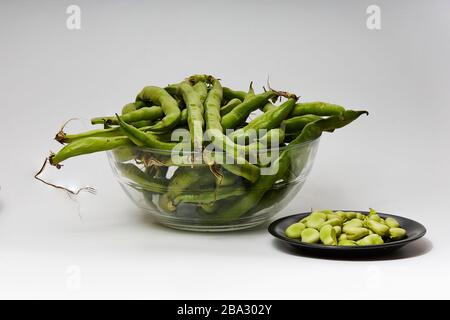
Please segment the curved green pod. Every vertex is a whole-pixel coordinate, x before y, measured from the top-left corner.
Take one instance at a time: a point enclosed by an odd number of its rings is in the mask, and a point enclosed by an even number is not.
[[[66,145],[57,153],[50,156],[49,161],[52,165],[59,166],[61,162],[68,159],[76,156],[110,150],[121,147],[127,146],[131,146],[134,144],[126,137],[87,137],[73,142]]]
[[[164,114],[164,117],[156,124],[151,127],[151,130],[156,131],[161,131],[173,128],[178,124],[181,115],[181,111],[178,106],[178,102],[165,90],[162,88],[154,86],[148,86],[143,88],[136,98],[136,101],[149,101],[161,107]]]
[[[123,133],[135,144],[140,147],[146,147],[164,150],[172,150],[176,145],[176,143],[168,142],[161,141],[158,136],[158,135],[142,131],[138,129],[133,126],[126,123],[116,114],[120,127]]]
[[[161,107],[157,106],[150,107],[143,107],[139,109],[132,111],[122,115],[121,118],[125,123],[132,123],[144,120],[149,120],[153,121],[158,119],[162,117],[164,113]],[[91,119],[91,124],[101,124],[118,125],[117,117],[97,117]]]
[[[263,105],[264,105],[272,98],[277,95],[272,91],[268,91],[263,93],[256,95],[238,105],[230,112],[223,117],[221,122],[223,129],[229,129],[234,128],[244,122],[250,113],[257,109]]]

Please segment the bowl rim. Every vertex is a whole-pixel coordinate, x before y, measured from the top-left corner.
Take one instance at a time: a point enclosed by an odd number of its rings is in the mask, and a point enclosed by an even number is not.
[[[132,149],[141,151],[146,152],[156,153],[169,155],[173,152],[181,153],[184,155],[191,155],[198,154],[198,151],[188,151],[180,150],[176,151],[156,148],[146,147],[145,146],[141,147],[135,145],[131,146],[122,146],[112,150],[107,150],[107,153],[112,153],[116,150],[132,148]],[[278,152],[282,152],[288,150],[299,149],[308,145],[314,145],[320,143],[321,136],[317,137],[317,138],[310,140],[297,144],[289,144],[285,146],[273,148],[261,149],[257,152],[266,151],[271,151],[278,150]],[[214,149],[214,153],[221,154],[226,152],[219,150]]]

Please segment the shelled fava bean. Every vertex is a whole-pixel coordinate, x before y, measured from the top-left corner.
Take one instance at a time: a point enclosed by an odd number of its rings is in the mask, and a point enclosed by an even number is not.
[[[375,210],[371,209],[368,215],[357,212],[322,210],[324,211],[315,211],[306,217],[286,228],[285,234],[288,238],[301,240],[301,242],[322,244],[329,246],[357,246],[378,245],[383,243],[402,239],[406,237],[406,230],[401,228],[397,220],[391,217],[383,218],[379,216]]]

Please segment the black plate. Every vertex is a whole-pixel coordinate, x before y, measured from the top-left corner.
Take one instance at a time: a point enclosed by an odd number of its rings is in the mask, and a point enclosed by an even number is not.
[[[285,236],[284,232],[287,227],[310,214],[312,212],[307,212],[281,218],[273,222],[269,225],[268,230],[273,236],[287,243],[302,252],[313,255],[321,255],[341,257],[350,257],[369,256],[384,254],[391,252],[402,247],[407,244],[424,236],[426,232],[425,226],[413,220],[399,216],[381,213],[377,213],[383,218],[391,217],[396,219],[399,223],[401,228],[405,229],[407,233],[407,237],[403,239],[385,243],[380,245],[362,246],[327,246],[320,244],[316,244],[304,243],[298,240],[292,239]],[[353,210],[340,210],[343,211],[361,212],[363,214],[367,214],[370,212]]]

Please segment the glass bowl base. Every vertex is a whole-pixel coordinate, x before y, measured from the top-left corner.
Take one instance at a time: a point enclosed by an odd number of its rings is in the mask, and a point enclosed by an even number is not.
[[[222,224],[208,224],[203,221],[201,223],[197,223],[190,220],[182,220],[165,216],[159,215],[155,215],[153,212],[152,216],[155,222],[167,227],[174,229],[186,231],[203,232],[224,232],[235,231],[253,228],[259,225],[263,224],[267,222],[272,218],[273,214],[269,216],[257,217],[252,217],[252,219],[246,219],[246,221],[235,221],[234,223]]]

